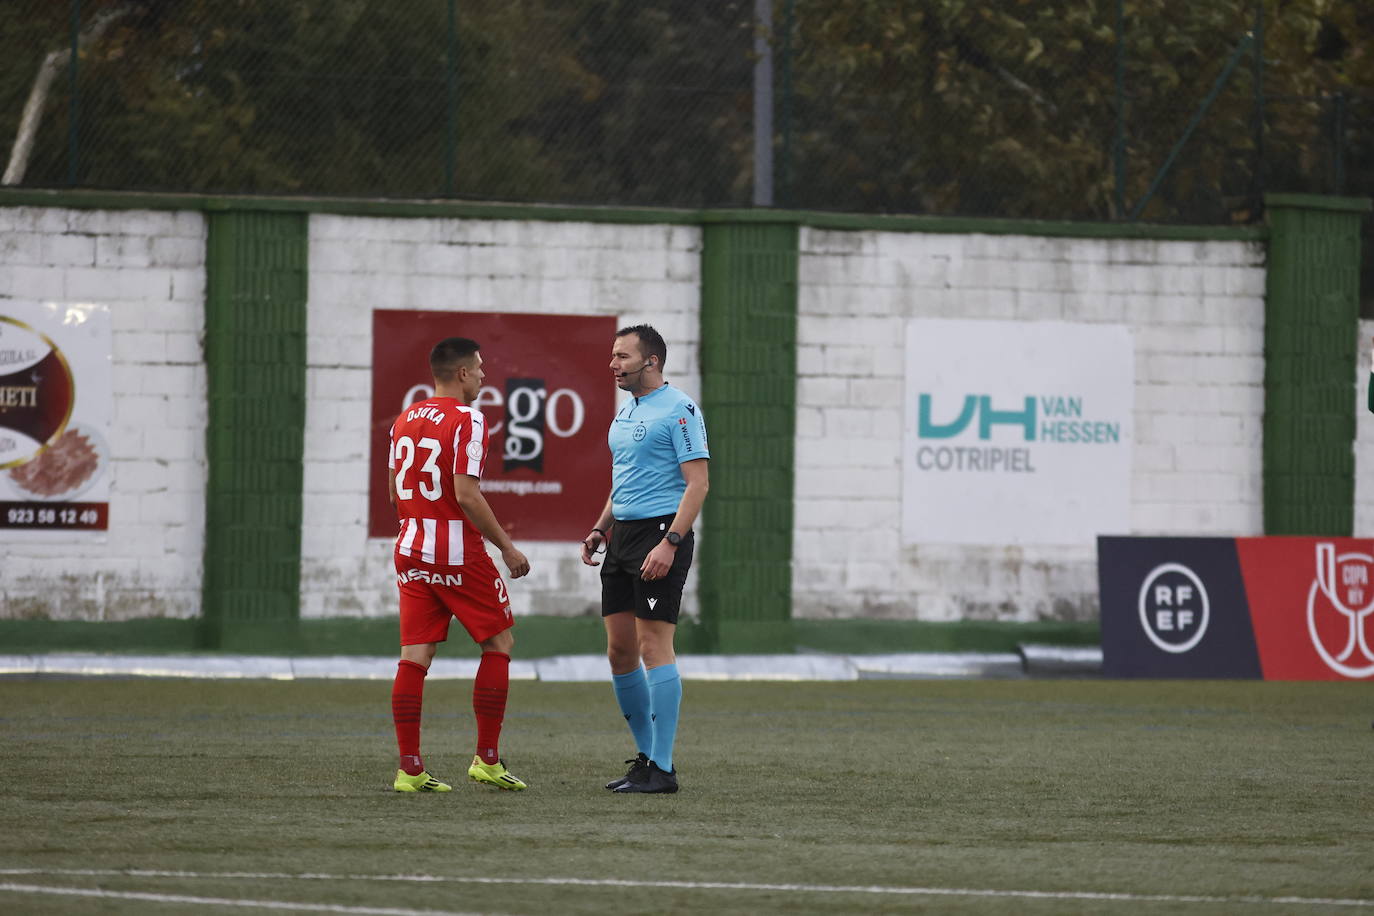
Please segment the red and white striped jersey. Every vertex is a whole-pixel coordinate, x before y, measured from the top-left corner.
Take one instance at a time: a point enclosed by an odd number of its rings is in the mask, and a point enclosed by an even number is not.
[[[486,556],[484,537],[464,516],[457,501],[454,474],[464,474],[480,478],[485,462],[489,431],[482,412],[453,398],[434,397],[415,403],[402,412],[391,428],[389,466],[395,485],[400,526],[395,549],[398,565],[404,556],[413,564],[454,567],[465,565],[465,557]]]

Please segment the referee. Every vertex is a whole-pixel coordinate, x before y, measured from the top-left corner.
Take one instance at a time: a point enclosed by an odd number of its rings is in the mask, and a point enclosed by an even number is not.
[[[610,365],[618,387],[629,393],[611,425],[607,440],[612,454],[612,490],[604,508],[580,549],[584,565],[601,565],[595,557],[604,549],[607,557],[601,571],[602,605],[614,691],[638,750],[625,775],[605,786],[618,793],[673,793],[679,789],[673,755],[682,691],[673,645],[683,589],[694,551],[693,526],[709,490],[709,457],[704,419],[695,401],[663,380],[667,348],[662,336],[649,324],[623,328],[616,333]]]

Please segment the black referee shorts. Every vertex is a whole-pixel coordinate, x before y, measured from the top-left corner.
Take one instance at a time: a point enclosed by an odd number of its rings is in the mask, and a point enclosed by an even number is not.
[[[614,522],[601,571],[603,616],[633,610],[637,618],[677,623],[683,590],[694,552],[694,535],[691,531],[683,537],[669,571],[662,579],[646,581],[641,578],[640,570],[647,555],[664,537],[675,516],[669,515],[656,518]]]

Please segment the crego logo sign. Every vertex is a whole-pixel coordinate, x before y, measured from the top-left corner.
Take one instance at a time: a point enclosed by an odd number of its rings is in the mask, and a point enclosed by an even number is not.
[[[1210,617],[1209,596],[1201,580],[1191,569],[1179,563],[1167,563],[1155,567],[1145,578],[1138,597],[1139,614],[1143,629],[1152,643],[1165,652],[1180,654],[1193,649],[1201,640],[1206,632]]]
[[[1367,633],[1370,615],[1374,612],[1374,591],[1370,577],[1374,570],[1374,558],[1367,554],[1350,552],[1337,555],[1335,544],[1319,542],[1316,546],[1316,577],[1309,590],[1306,611],[1307,628],[1315,650],[1329,669],[1350,678],[1365,678],[1374,675],[1374,656]]]
[[[546,432],[563,439],[575,436],[583,427],[586,414],[585,402],[575,390],[561,387],[549,393],[543,378],[508,378],[505,393],[494,387],[486,386],[481,388],[473,406],[480,410],[490,407],[504,408],[506,420],[490,424],[490,436],[495,437],[505,430],[502,452],[504,471],[525,467],[542,474]],[[414,386],[406,393],[405,404],[433,396],[433,387],[421,384]]]

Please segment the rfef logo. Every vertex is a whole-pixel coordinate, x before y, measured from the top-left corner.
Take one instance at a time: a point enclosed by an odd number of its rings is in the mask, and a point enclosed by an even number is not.
[[[1170,653],[1183,653],[1195,648],[1206,633],[1210,617],[1209,597],[1201,579],[1188,567],[1178,563],[1166,563],[1156,567],[1146,576],[1139,593],[1138,604],[1141,623],[1150,641],[1159,648]]]
[[[1098,538],[1098,562],[1104,674],[1110,677],[1260,678],[1261,667],[1234,538],[1143,538],[1102,536]]]

